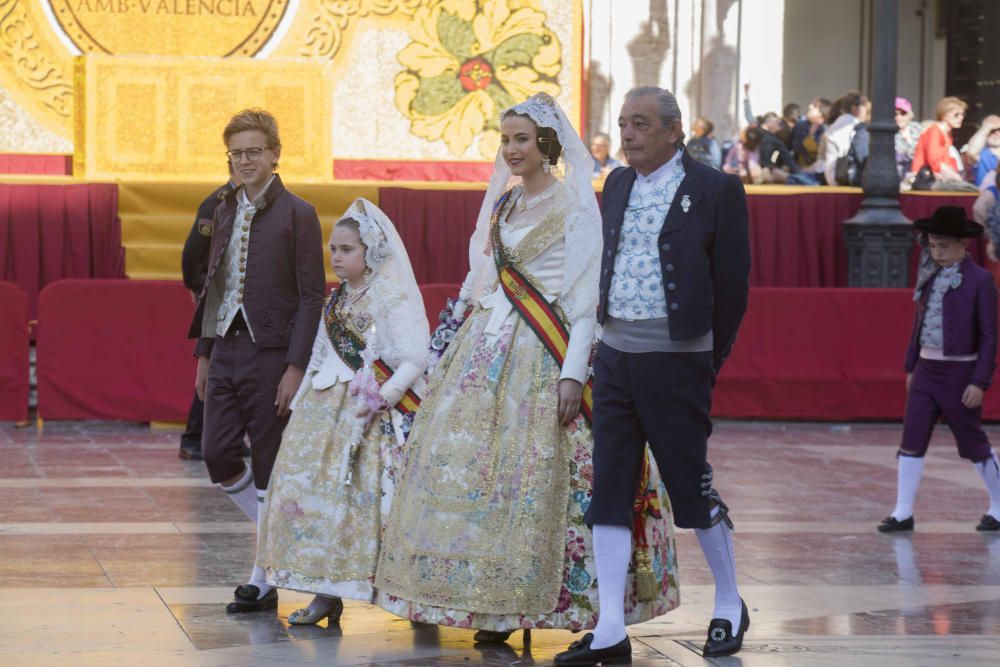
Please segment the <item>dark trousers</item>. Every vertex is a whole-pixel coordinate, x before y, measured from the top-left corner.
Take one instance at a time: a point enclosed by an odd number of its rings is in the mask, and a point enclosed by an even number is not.
[[[962,393],[971,382],[975,361],[961,362],[918,359],[906,404],[900,455],[919,457],[925,456],[936,422],[943,414],[955,438],[960,456],[976,463],[990,458],[991,451],[990,444],[981,424],[982,407],[970,410],[961,403]]]
[[[257,489],[266,489],[288,417],[277,417],[275,402],[279,382],[287,367],[287,348],[257,348],[247,332],[231,328],[225,337],[216,337],[210,360],[205,395],[204,428],[202,442],[204,459],[213,483],[220,483],[242,474],[245,466],[243,459],[244,434],[249,435],[254,482]]]
[[[707,528],[712,525],[710,498],[711,467],[707,464],[707,441],[712,429],[710,417],[713,370],[711,352],[679,353],[624,353],[601,343],[594,361],[593,414],[594,451],[593,455],[594,477],[592,500],[585,517],[587,524],[632,525],[634,497],[639,483],[643,453],[648,442],[668,493],[676,526],[684,528]]]
[[[193,396],[186,423],[186,427],[184,432],[181,437],[181,446],[201,448],[201,444],[204,416],[204,404],[195,391]]]

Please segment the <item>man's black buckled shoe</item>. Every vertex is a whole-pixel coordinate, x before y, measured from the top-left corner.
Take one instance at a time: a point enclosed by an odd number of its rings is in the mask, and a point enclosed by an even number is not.
[[[914,530],[914,520],[912,516],[904,520],[900,521],[889,515],[878,526],[878,531],[883,533],[904,532]]]
[[[567,650],[555,655],[554,664],[563,667],[586,667],[594,665],[631,664],[631,646],[629,637],[612,646],[599,649],[591,649],[590,646],[593,639],[593,633],[587,633],[584,637],[570,645]]]
[[[278,603],[277,589],[273,589],[259,599],[260,590],[257,586],[250,584],[244,584],[237,587],[234,592],[234,600],[227,605],[226,613],[245,613],[277,609]]]
[[[703,649],[703,657],[715,657],[728,656],[736,653],[741,649],[745,631],[749,628],[750,622],[747,606],[741,599],[741,612],[740,631],[734,636],[732,632],[732,625],[730,621],[716,618],[711,621],[708,630],[708,638]]]
[[[976,528],[977,531],[984,532],[1000,531],[1000,521],[988,514],[984,514]]]

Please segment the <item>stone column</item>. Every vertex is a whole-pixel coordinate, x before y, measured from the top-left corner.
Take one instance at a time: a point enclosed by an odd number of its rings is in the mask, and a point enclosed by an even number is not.
[[[896,78],[898,0],[875,0],[872,118],[868,126],[870,137],[870,152],[862,179],[864,198],[859,213],[844,223],[844,235],[848,253],[849,287],[907,287],[909,275],[909,255],[913,242],[912,224],[901,212],[898,199],[899,178],[895,162],[894,138],[897,128],[894,119],[894,105]]]

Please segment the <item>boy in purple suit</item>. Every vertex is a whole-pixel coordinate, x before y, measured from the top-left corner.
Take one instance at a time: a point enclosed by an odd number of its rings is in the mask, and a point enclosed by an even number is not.
[[[992,382],[997,348],[997,321],[998,295],[991,273],[974,262],[966,251],[970,239],[981,234],[984,228],[967,218],[962,207],[942,206],[931,217],[914,221],[914,228],[928,236],[928,248],[937,267],[933,276],[918,289],[916,315],[905,362],[907,398],[901,447],[898,452],[898,482],[896,508],[878,527],[879,532],[888,533],[914,530],[913,507],[923,469],[924,457],[936,422],[943,414],[955,438],[960,456],[971,461],[986,485],[991,504],[976,528],[980,531],[1000,531],[1000,464],[981,425],[983,394]]]

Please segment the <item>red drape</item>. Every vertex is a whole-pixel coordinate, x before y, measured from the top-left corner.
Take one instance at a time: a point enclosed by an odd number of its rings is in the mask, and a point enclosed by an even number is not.
[[[55,154],[7,154],[0,154],[0,173],[15,174],[33,174],[72,175],[72,156]]]
[[[846,287],[848,275],[842,223],[859,211],[862,198],[860,192],[820,191],[812,189],[797,193],[790,186],[788,194],[748,194],[753,262],[750,283],[756,287]],[[484,194],[482,190],[444,190],[381,188],[379,205],[397,225],[410,253],[418,282],[462,282],[468,269],[467,247]],[[965,206],[969,216],[976,197],[960,194],[909,194],[901,196],[902,211],[911,219],[927,217],[941,204]],[[978,243],[972,248],[975,258],[982,263],[983,255]]]
[[[457,298],[460,287],[460,284],[440,283],[420,285],[420,289],[431,333],[440,323],[440,312],[446,307],[448,297]]]
[[[469,268],[468,247],[470,238],[474,230],[484,194],[481,190],[427,190],[396,188],[380,188],[379,206],[395,224],[407,249],[418,283],[463,283]]]
[[[28,330],[27,295],[14,284],[7,282],[0,282],[0,421],[22,421],[28,418],[29,384],[29,335]]]
[[[50,285],[41,292],[39,299],[40,326],[37,337],[38,414],[44,419],[116,419],[136,421],[164,420],[185,421],[194,385],[195,361],[192,355],[194,344],[186,336],[194,308],[190,294],[180,282],[109,280],[63,280]]]
[[[713,397],[716,417],[820,420],[901,419],[905,399],[902,363],[914,311],[911,290],[794,289],[760,288],[751,290],[750,306],[733,352],[721,374]],[[184,338],[194,304],[180,283],[94,280],[57,282],[42,292],[40,304],[42,324],[37,347],[40,416],[50,419],[184,420],[190,400],[195,368],[191,342]],[[434,325],[445,298],[458,291],[455,284],[422,286],[429,321]],[[1000,420],[1000,390],[987,391],[985,417]]]
[[[14,282],[27,293],[29,301],[29,317],[36,319],[38,292],[51,282],[65,278],[118,278],[124,276],[124,254],[121,243],[121,224],[117,214],[118,200],[117,186],[113,184],[0,184],[0,279]]]
[[[903,360],[914,313],[911,289],[799,289],[761,288],[751,290],[749,307],[733,351],[722,372],[714,396],[714,413],[719,416],[745,418],[842,420],[865,419],[900,419],[905,401]],[[1000,393],[988,392],[987,414],[994,419],[1000,417]]]
[[[492,161],[487,162],[427,161],[362,160],[336,159],[333,164],[333,174],[335,179],[342,180],[407,181],[450,182],[481,182],[489,180],[493,167]]]

